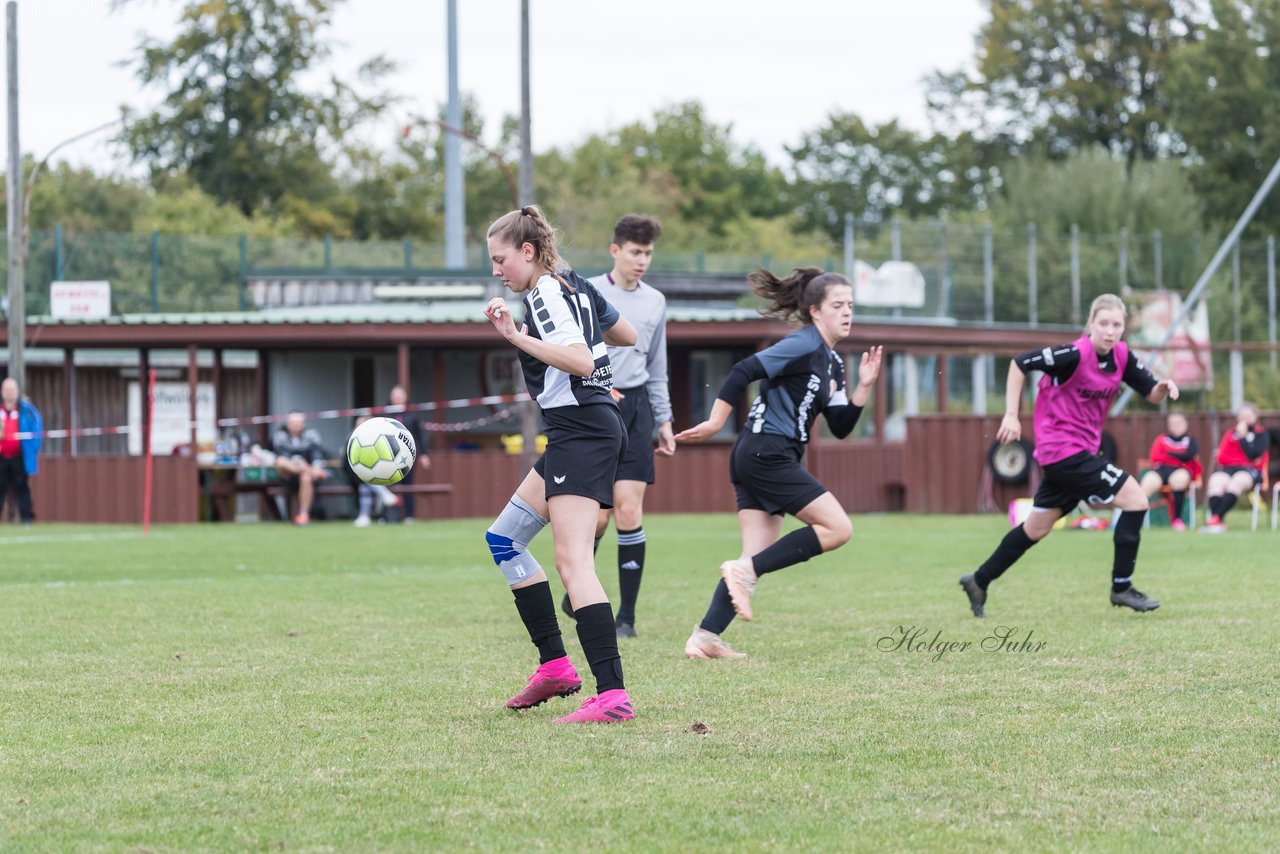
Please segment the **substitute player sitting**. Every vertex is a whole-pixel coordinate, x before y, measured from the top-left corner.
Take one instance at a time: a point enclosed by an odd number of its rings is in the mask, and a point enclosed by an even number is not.
[[[1209,510],[1210,514],[1201,533],[1221,533],[1227,531],[1223,520],[1240,498],[1262,483],[1269,461],[1270,434],[1258,423],[1259,417],[1257,407],[1245,402],[1238,411],[1234,428],[1223,435],[1217,450],[1217,463],[1220,469],[1211,475],[1207,487]]]
[[[1198,459],[1198,444],[1196,439],[1188,435],[1188,421],[1182,413],[1170,412],[1166,420],[1166,431],[1154,440],[1149,453],[1149,461],[1152,468],[1142,475],[1141,486],[1149,501],[1166,485],[1170,486],[1172,503],[1171,526],[1174,531],[1186,531],[1183,515],[1187,491],[1192,483],[1201,477],[1203,469]]]

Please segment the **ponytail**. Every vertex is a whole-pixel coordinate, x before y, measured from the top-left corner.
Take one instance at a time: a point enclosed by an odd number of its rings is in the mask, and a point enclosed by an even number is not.
[[[795,268],[783,280],[762,268],[748,275],[748,281],[753,292],[770,303],[760,314],[807,325],[813,322],[809,308],[821,305],[826,296],[827,289],[833,285],[852,286],[844,275],[824,271],[816,267]]]

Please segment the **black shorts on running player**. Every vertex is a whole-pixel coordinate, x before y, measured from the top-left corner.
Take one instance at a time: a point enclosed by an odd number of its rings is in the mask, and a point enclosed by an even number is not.
[[[1104,505],[1112,503],[1130,475],[1100,455],[1086,452],[1080,452],[1057,462],[1045,465],[1043,478],[1033,500],[1033,507],[1044,509],[1059,509],[1066,513],[1075,508],[1081,500],[1093,505]]]
[[[616,407],[609,402],[575,407],[557,407],[543,411],[547,444],[545,452],[536,462],[534,468],[545,481],[545,493],[547,498],[562,494],[581,495],[597,500],[603,508],[613,508],[613,485],[618,464],[626,448],[626,436]]]
[[[641,386],[636,388],[618,390],[622,397],[618,404],[620,414],[626,433],[627,447],[618,467],[615,480],[640,481],[650,485],[655,482],[654,444],[653,437],[655,424],[649,396],[645,387]]]
[[[795,514],[828,490],[807,471],[801,463],[805,446],[796,440],[773,434],[742,432],[735,444],[730,455],[730,479],[735,489],[738,510],[760,510],[774,515]]]

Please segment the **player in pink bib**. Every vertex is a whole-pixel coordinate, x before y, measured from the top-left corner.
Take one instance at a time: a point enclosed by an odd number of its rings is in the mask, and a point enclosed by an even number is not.
[[[1034,545],[1050,533],[1054,523],[1082,500],[1094,505],[1112,505],[1121,511],[1115,527],[1111,603],[1141,611],[1156,610],[1160,603],[1131,586],[1148,498],[1136,480],[1098,453],[1105,416],[1124,383],[1154,404],[1179,395],[1172,380],[1157,380],[1121,340],[1127,310],[1117,296],[1105,293],[1092,302],[1086,333],[1068,346],[1029,351],[1013,359],[1006,386],[1006,411],[997,435],[1000,443],[1021,438],[1019,411],[1027,371],[1043,371],[1034,408],[1035,456],[1044,473],[1030,516],[1003,538],[999,546],[977,571],[959,579],[975,616],[983,617],[988,586]]]

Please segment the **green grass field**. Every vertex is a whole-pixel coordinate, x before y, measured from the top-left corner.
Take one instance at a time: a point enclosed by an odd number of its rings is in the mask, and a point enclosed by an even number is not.
[[[611,726],[554,726],[585,694],[517,715],[502,708],[537,660],[481,538],[486,520],[356,529],[340,524],[161,527],[144,539],[136,529],[54,526],[0,527],[0,850],[279,851],[629,850],[1275,850],[1280,844],[1280,582],[1280,534],[1236,532],[1215,538],[1153,530],[1145,536],[1136,581],[1164,607],[1144,616],[1108,605],[1111,536],[1093,532],[1057,532],[993,587],[985,622],[972,619],[955,579],[983,559],[1007,528],[1002,518],[859,516],[847,548],[763,579],[756,596],[756,621],[732,625],[725,638],[751,657],[743,662],[685,661],[681,646],[708,603],[720,559],[737,554],[736,522],[726,516],[650,516],[648,562],[635,640],[622,647],[636,721]],[[972,646],[944,653],[894,648],[901,629]],[[617,589],[612,532],[599,552],[607,589]],[[1002,625],[1027,649],[982,650]],[[566,630],[569,653],[586,673],[576,635]],[[534,549],[549,566],[549,536]]]

